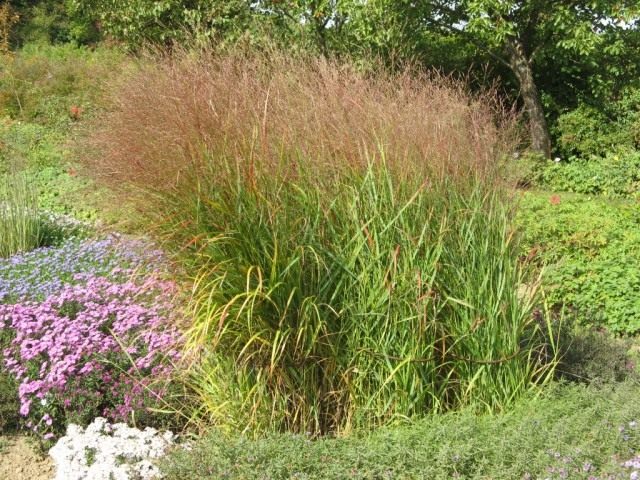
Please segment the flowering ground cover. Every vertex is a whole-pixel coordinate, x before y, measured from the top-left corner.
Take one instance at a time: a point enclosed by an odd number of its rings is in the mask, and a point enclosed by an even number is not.
[[[43,300],[48,296],[60,291],[65,285],[84,283],[88,277],[109,277],[112,281],[121,282],[136,273],[142,275],[148,274],[152,271],[165,269],[161,252],[141,240],[130,240],[117,235],[112,235],[99,239],[68,238],[59,246],[41,248],[5,259],[0,259],[0,303],[13,303],[25,300]]]
[[[48,440],[63,432],[70,421],[86,424],[99,415],[115,420],[134,420],[142,415],[151,404],[157,403],[164,391],[174,363],[179,359],[178,347],[180,338],[172,302],[176,286],[163,278],[162,273],[166,268],[161,252],[144,241],[114,235],[98,239],[69,239],[60,246],[38,249],[0,261],[0,333],[5,348],[3,352],[4,368],[17,380],[21,415],[27,419],[27,426]]]

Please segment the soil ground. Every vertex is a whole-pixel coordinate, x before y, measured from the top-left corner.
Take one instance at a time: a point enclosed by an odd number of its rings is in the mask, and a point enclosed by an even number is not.
[[[20,436],[0,436],[0,479],[13,480],[51,480],[55,474],[53,462],[50,458],[39,453],[29,443],[26,437]]]

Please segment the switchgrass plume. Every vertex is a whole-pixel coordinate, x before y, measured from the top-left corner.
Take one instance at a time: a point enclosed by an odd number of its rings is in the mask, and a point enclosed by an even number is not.
[[[471,404],[490,413],[508,408],[519,396],[551,378],[545,323],[532,314],[536,294],[518,295],[531,279],[526,265],[519,260],[512,206],[502,180],[502,163],[514,137],[513,118],[490,94],[470,95],[461,83],[408,69],[397,73],[361,73],[349,65],[326,60],[292,58],[276,53],[270,56],[177,52],[141,61],[137,71],[129,71],[111,86],[111,108],[83,143],[88,172],[115,187],[123,199],[138,199],[152,229],[181,263],[193,286],[187,358],[197,358],[189,374],[197,400],[192,416],[230,430],[341,433],[399,422]]]

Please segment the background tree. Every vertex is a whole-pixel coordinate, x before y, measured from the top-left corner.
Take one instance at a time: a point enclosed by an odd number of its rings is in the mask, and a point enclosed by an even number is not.
[[[22,18],[43,19],[67,18],[49,26],[50,41],[69,39],[86,42],[92,27],[99,26],[101,33],[136,47],[147,41],[167,44],[194,40],[225,46],[241,41],[260,46],[265,41],[279,43],[287,48],[311,51],[327,56],[344,55],[365,63],[372,58],[381,59],[391,66],[411,60],[415,63],[449,72],[467,73],[480,65],[492,65],[480,81],[491,82],[496,78],[520,100],[527,115],[532,148],[548,157],[551,153],[551,136],[557,119],[569,110],[584,104],[604,114],[609,105],[640,77],[640,41],[637,28],[640,0],[46,0],[42,2],[16,0],[11,2]],[[33,20],[24,25],[36,25]]]
[[[431,14],[424,20],[432,28],[443,29],[465,37],[471,42],[490,53],[494,60],[506,66],[516,79],[528,118],[532,148],[548,157],[551,153],[551,139],[538,83],[539,74],[538,69],[541,65],[556,71],[553,59],[581,61],[593,59],[602,52],[614,53],[625,46],[620,43],[626,31],[632,31],[637,23],[640,3],[636,0],[623,1],[617,0],[441,0],[424,2],[424,6]],[[546,62],[539,62],[542,57]]]

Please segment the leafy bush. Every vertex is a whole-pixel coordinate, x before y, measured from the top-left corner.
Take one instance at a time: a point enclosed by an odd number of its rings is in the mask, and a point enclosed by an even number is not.
[[[592,328],[576,328],[565,333],[563,340],[566,345],[561,354],[561,358],[556,371],[560,379],[595,384],[610,384],[632,379],[638,381],[638,376],[630,354],[632,343],[629,339],[615,338],[608,332]]]
[[[14,377],[5,368],[2,359],[0,359],[0,434],[7,433],[18,429],[20,424],[19,410],[20,406],[18,394],[18,385]],[[11,333],[6,331],[0,330],[0,352],[9,346],[12,339]]]
[[[611,151],[624,146],[633,148],[636,144],[632,132],[620,128],[603,110],[583,105],[567,113],[560,115],[557,122],[559,153],[565,156],[577,156],[585,158],[604,155]]]
[[[254,23],[252,5],[242,0],[228,0],[221,2],[214,0],[201,0],[197,2],[174,2],[150,3],[143,0],[138,0],[108,5],[96,0],[70,0],[68,4],[71,17],[79,20],[84,18],[86,23],[99,23],[103,32],[134,47],[139,47],[148,42],[167,44],[172,42],[199,39],[205,42],[215,39],[221,42],[230,42],[248,33]]]
[[[35,2],[11,2],[16,4],[16,12],[21,16],[12,36],[14,45],[20,46],[25,44],[36,43],[45,44],[71,42],[86,43],[98,41],[99,37],[98,27],[88,19],[73,14],[70,10],[70,2],[57,0],[42,0]]]
[[[0,125],[0,135],[2,139],[0,146],[0,180],[18,169],[37,195],[38,203],[41,210],[70,215],[83,220],[95,220],[97,213],[97,205],[101,203],[103,192],[81,175],[71,161],[71,157],[65,144],[68,140],[69,132],[61,132],[50,126],[5,119]]]
[[[103,190],[98,188],[85,177],[79,175],[74,168],[64,164],[43,168],[31,169],[26,172],[30,181],[37,190],[39,204],[43,210],[58,215],[76,218],[82,221],[94,222],[98,215],[98,208],[102,201],[106,204]],[[105,212],[101,211],[101,220],[106,216]]]
[[[534,152],[519,152],[512,155],[512,158],[506,163],[505,176],[507,181],[521,187],[527,187],[539,185],[541,181],[543,172],[549,165],[549,160],[542,155]]]
[[[65,140],[64,134],[44,125],[15,121],[5,118],[0,125],[0,136],[2,140],[0,147],[0,173],[6,173],[12,170],[23,168],[38,170],[61,165],[67,162],[63,145]]]
[[[20,424],[19,409],[20,407],[18,395],[18,386],[13,376],[0,367],[0,434],[5,434],[17,430]]]
[[[573,158],[568,162],[557,163],[545,166],[542,170],[537,182],[538,185],[554,191],[602,195],[616,197],[640,198],[640,151],[629,151],[616,154],[609,154],[602,158],[578,159]]]
[[[176,449],[165,462],[163,471],[168,480],[239,479],[304,479],[308,480],[381,479],[490,479],[568,478],[575,479],[634,478],[634,471],[639,471],[636,454],[640,446],[640,403],[635,382],[600,389],[571,386],[557,387],[536,398],[521,402],[509,413],[492,416],[476,416],[469,410],[454,414],[431,416],[411,426],[380,429],[373,433],[334,439],[314,439],[301,435],[274,435],[258,441],[213,431],[189,449]]]
[[[524,194],[520,203],[519,220],[523,233],[522,255],[536,259],[541,264],[548,263],[543,280],[551,303],[571,307],[583,325],[603,326],[616,333],[635,333],[640,329],[640,213],[635,202],[621,200],[617,201],[573,195],[528,192]]]
[[[618,99],[598,107],[581,104],[576,108],[559,116],[556,127],[557,147],[560,154],[566,157],[575,156],[586,158],[593,156],[604,156],[612,152],[632,150],[640,146],[640,88],[629,86],[622,91]]]
[[[144,194],[142,206],[168,247],[179,254],[188,273],[195,275],[194,318],[189,344],[203,359],[192,372],[203,417],[227,428],[325,433],[370,427],[470,404],[492,412],[507,407],[515,398],[546,377],[547,366],[540,361],[537,328],[527,302],[517,298],[525,273],[518,261],[509,206],[497,180],[511,119],[494,116],[496,103],[485,97],[470,97],[461,85],[407,71],[391,75],[360,75],[352,67],[318,60],[291,59],[274,54],[271,58],[178,53],[143,65],[114,85],[112,109],[95,128],[88,150],[97,154],[90,166],[97,177]]]
[[[124,58],[117,50],[103,47],[92,50],[71,45],[29,45],[8,58],[0,68],[0,115],[5,115],[0,122],[0,176],[16,169],[23,170],[38,193],[39,205],[44,209],[58,213],[70,214],[79,218],[95,220],[97,205],[103,202],[101,190],[97,190],[78,174],[68,145],[75,132],[84,119],[95,114],[98,108],[102,82],[124,65]]]

